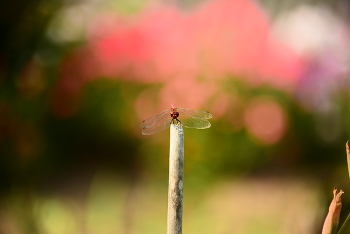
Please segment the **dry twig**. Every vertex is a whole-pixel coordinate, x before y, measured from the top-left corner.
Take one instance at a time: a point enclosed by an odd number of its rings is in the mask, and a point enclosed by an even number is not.
[[[329,211],[325,220],[322,231],[322,234],[335,234],[338,226],[340,213],[342,205],[341,200],[341,196],[344,192],[340,189],[339,191],[336,187],[333,190],[333,194],[334,196],[329,208]]]
[[[346,147],[347,159],[347,163],[348,167],[349,179],[350,177],[350,149],[348,143],[350,141],[347,141],[346,143]]]

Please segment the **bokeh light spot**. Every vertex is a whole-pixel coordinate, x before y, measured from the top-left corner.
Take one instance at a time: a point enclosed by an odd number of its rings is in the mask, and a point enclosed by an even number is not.
[[[259,140],[261,143],[270,145],[276,143],[282,138],[285,133],[287,126],[287,121],[285,112],[280,105],[279,105],[274,101],[264,98],[259,98],[251,102],[246,109],[245,114],[245,124],[248,131],[250,135]]]
[[[39,221],[45,231],[42,233],[53,234],[63,234],[61,233],[69,234],[73,234],[78,232],[77,227],[77,222],[76,217],[68,206],[68,204],[65,204],[61,201],[57,199],[49,199],[42,202],[39,206],[39,213],[40,211]]]

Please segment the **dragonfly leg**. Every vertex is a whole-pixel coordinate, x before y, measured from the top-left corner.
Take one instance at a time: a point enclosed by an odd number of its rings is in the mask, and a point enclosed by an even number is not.
[[[173,118],[170,122],[170,124],[173,124],[178,125],[176,124],[181,124],[181,121],[176,118],[174,120]]]
[[[181,121],[176,118],[177,119],[173,119],[174,121],[175,122],[176,120],[176,123],[173,124],[180,124],[181,126]]]

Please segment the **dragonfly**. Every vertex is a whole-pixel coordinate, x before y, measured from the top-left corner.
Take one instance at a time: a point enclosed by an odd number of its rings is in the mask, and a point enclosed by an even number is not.
[[[164,130],[170,127],[170,124],[182,124],[182,126],[189,128],[204,129],[209,128],[211,125],[207,119],[212,118],[212,114],[206,111],[194,110],[182,108],[177,108],[173,102],[170,109],[165,110],[158,114],[143,121],[140,126],[142,129],[142,135],[150,135]]]

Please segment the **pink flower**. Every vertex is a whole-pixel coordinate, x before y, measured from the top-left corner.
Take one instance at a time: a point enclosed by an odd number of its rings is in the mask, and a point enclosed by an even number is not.
[[[138,106],[143,102],[154,100],[156,106],[168,107],[169,103],[175,101],[180,106],[194,109],[206,104],[211,98],[213,103],[217,102],[217,98],[224,102],[229,103],[222,100],[225,95],[219,95],[224,91],[221,82],[232,77],[239,77],[252,86],[256,86],[267,83],[278,88],[286,90],[292,89],[299,76],[301,65],[300,61],[292,51],[271,37],[269,22],[262,10],[255,4],[247,0],[214,0],[206,3],[191,11],[184,13],[175,7],[163,6],[150,10],[146,10],[134,18],[124,18],[108,14],[96,19],[96,23],[89,30],[89,39],[86,46],[75,53],[71,59],[62,66],[62,75],[57,85],[58,90],[60,85],[70,93],[78,92],[86,81],[102,77],[153,84],[158,83],[162,87],[143,101],[139,99],[145,98],[144,93],[140,93],[135,105]],[[226,111],[220,110],[221,114]]]

